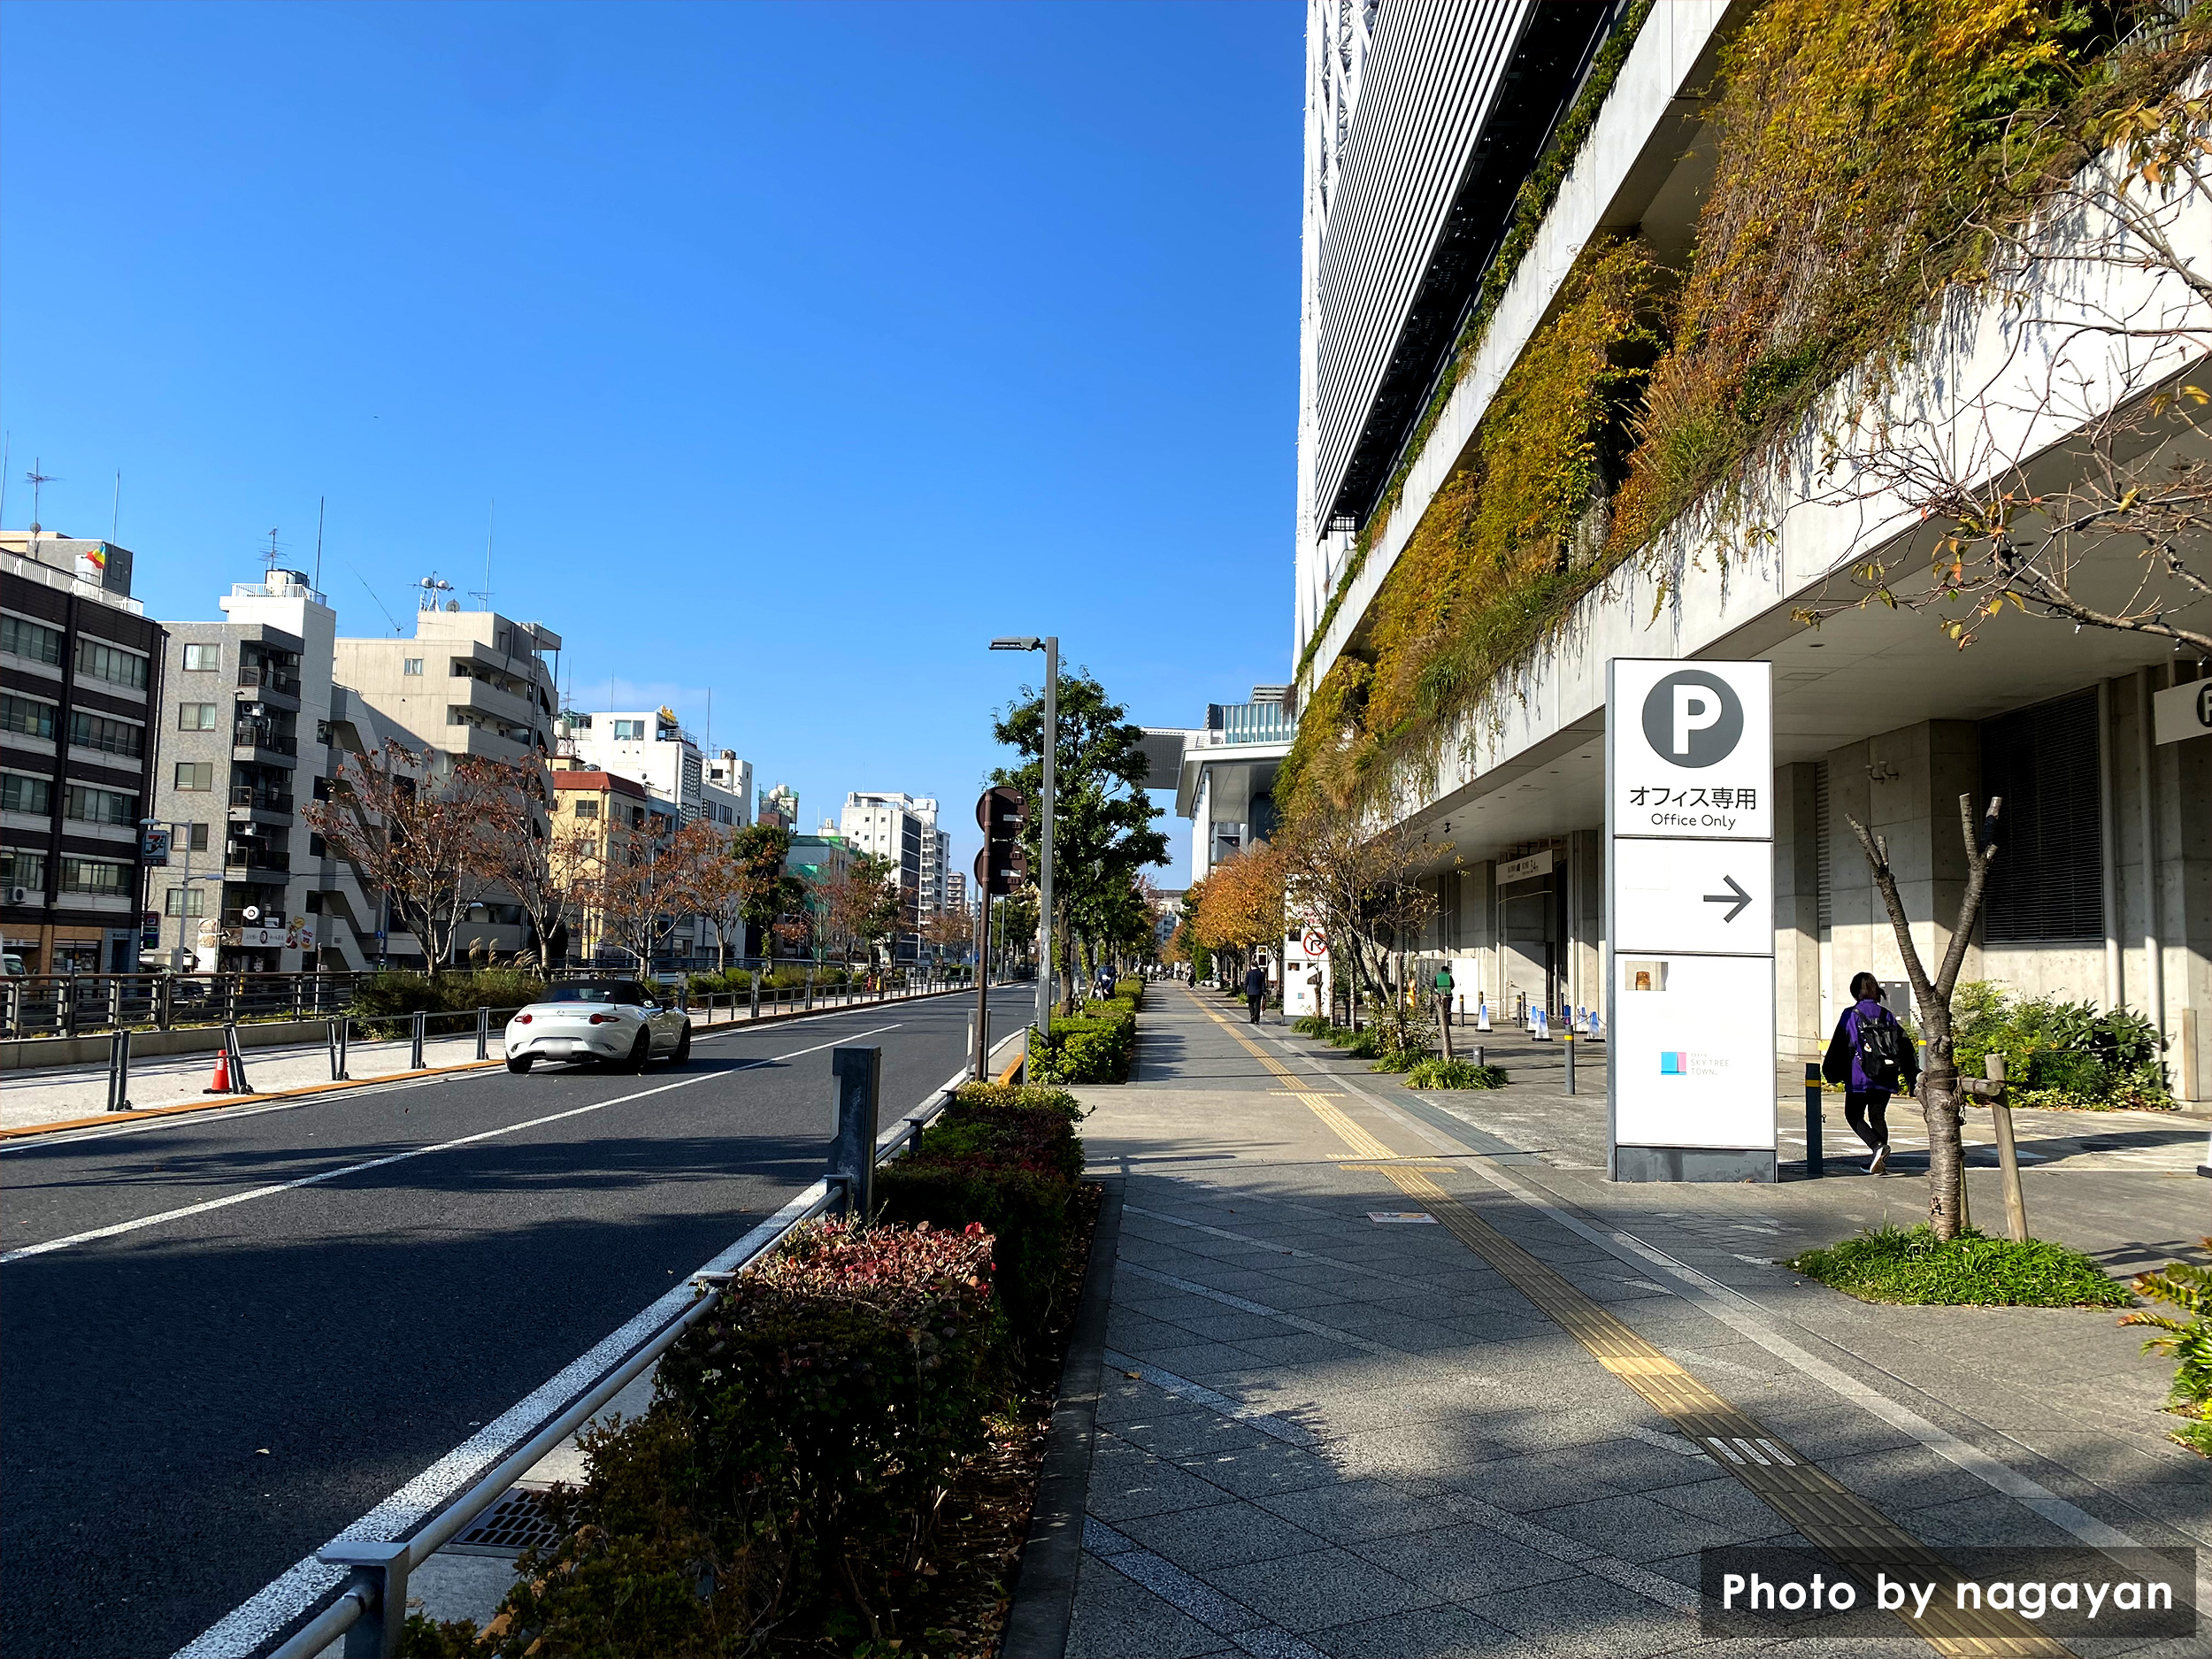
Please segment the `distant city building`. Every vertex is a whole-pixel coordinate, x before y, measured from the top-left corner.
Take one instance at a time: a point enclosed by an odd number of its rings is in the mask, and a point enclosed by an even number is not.
[[[449,773],[453,761],[465,754],[509,762],[551,753],[556,688],[543,654],[561,649],[562,638],[541,624],[518,621],[494,611],[423,609],[416,611],[413,637],[341,637],[334,641],[333,676],[387,721],[441,756],[439,769]]]
[[[788,784],[779,784],[772,789],[761,793],[756,821],[776,825],[788,831],[795,832],[798,820],[799,795]]]
[[[733,750],[725,749],[707,758],[705,777],[702,787],[703,816],[732,833],[752,821],[750,810],[753,770],[750,762],[741,760]]]
[[[652,710],[564,711],[558,730],[561,750],[588,765],[633,779],[678,807],[683,822],[701,815],[707,764],[703,750],[667,707]]]
[[[896,941],[899,958],[910,960],[918,951],[918,926],[920,917],[933,910],[941,901],[941,877],[946,858],[936,824],[938,803],[934,798],[918,798],[901,793],[849,793],[839,822],[839,831],[854,849],[893,863],[904,901],[906,928]]]
[[[1295,733],[1295,721],[1286,713],[1282,686],[1259,686],[1246,703],[1209,704],[1203,726],[1194,729],[1147,728],[1142,746],[1149,762],[1148,787],[1176,790],[1176,811],[1192,822],[1192,879],[1202,879],[1217,864],[1273,833],[1278,816],[1272,793],[1276,774]]]
[[[551,853],[556,874],[565,879],[581,864],[588,871],[595,862],[629,859],[653,831],[651,804],[645,787],[629,778],[579,765],[570,757],[557,757],[550,780],[555,795]],[[604,918],[596,909],[585,904],[564,919],[570,930],[568,950],[573,958],[588,964],[606,944]]]
[[[969,906],[966,872],[955,869],[947,871],[945,910],[959,913],[966,913]]]
[[[141,949],[142,885],[140,822],[154,799],[164,634],[130,595],[133,555],[107,542],[63,537],[34,525],[28,532],[0,532],[0,939],[29,972],[137,970]]]

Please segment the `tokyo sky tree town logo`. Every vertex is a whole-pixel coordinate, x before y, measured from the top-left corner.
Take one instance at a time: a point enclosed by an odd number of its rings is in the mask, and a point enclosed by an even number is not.
[[[1736,693],[1723,679],[1709,672],[1693,669],[1674,672],[1659,680],[1647,695],[1643,705],[1642,724],[1647,741],[1658,755],[1678,766],[1693,769],[1709,767],[1726,758],[1739,744],[1744,726],[1743,708]]]

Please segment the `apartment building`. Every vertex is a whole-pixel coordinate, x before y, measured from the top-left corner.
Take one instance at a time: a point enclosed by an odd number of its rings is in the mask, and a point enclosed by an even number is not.
[[[586,874],[610,861],[626,862],[639,856],[644,843],[667,830],[673,809],[654,802],[646,787],[631,778],[585,766],[570,757],[556,757],[550,777],[553,792],[549,848],[556,872],[565,879],[575,877],[580,864]],[[602,953],[619,954],[618,946],[608,935],[604,916],[595,906],[580,905],[565,920],[569,936],[562,941],[570,956],[587,964],[600,959]]]
[[[586,765],[632,778],[678,809],[684,823],[702,815],[709,763],[701,747],[666,706],[651,711],[564,711],[557,729],[560,749]],[[731,772],[742,765],[730,751],[724,751]],[[716,757],[718,768],[725,764],[723,756]],[[749,766],[743,767],[749,786]],[[717,784],[726,795],[730,787]]]
[[[152,813],[172,830],[170,862],[150,882],[150,908],[158,912],[159,947],[167,963],[198,971],[297,971],[319,963],[323,850],[301,813],[327,776],[335,614],[303,572],[271,569],[261,582],[235,584],[218,602],[223,621],[166,621],[161,757]]]
[[[463,611],[450,602],[446,608],[417,611],[412,637],[344,637],[334,641],[334,676],[384,720],[442,757],[442,770],[464,754],[510,762],[553,752],[555,685],[545,655],[561,649],[561,637],[541,623],[519,621],[490,611]]]
[[[135,971],[140,964],[144,876],[140,826],[153,798],[162,676],[162,629],[131,595],[133,554],[105,541],[70,538],[34,525],[27,532],[0,533],[0,942],[32,972]]]

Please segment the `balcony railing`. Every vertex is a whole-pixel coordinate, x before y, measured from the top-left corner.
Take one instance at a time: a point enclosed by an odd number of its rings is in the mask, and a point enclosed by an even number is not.
[[[227,870],[265,871],[288,873],[291,868],[288,847],[282,846],[265,846],[255,842],[232,841],[226,846],[225,864]]]
[[[237,683],[240,687],[260,688],[295,697],[300,695],[301,682],[297,677],[273,665],[262,664],[243,664],[239,671]]]
[[[234,724],[234,741],[235,746],[251,746],[276,753],[296,755],[297,751],[296,740],[293,735],[278,733],[272,728],[249,721],[241,721]]]
[[[233,808],[259,810],[280,814],[290,814],[294,810],[294,796],[290,792],[254,788],[250,787],[236,787],[231,790],[230,803]]]

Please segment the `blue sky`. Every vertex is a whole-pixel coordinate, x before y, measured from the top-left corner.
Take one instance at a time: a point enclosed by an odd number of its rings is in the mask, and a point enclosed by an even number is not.
[[[493,500],[495,604],[562,632],[577,706],[672,705],[749,758],[761,784],[793,782],[809,826],[855,787],[940,795],[964,864],[978,844],[967,806],[996,756],[988,718],[1040,660],[987,654],[991,634],[1052,632],[1146,723],[1181,724],[1288,672],[1302,10],[1289,0],[1214,5],[0,5],[0,419],[10,442],[5,520],[30,519],[26,469],[42,461],[48,526],[104,535],[120,471],[119,541],[137,551],[137,592],[158,617],[209,618],[228,582],[255,578],[273,526],[290,566],[312,565],[318,497],[329,499],[322,578],[347,634],[384,633],[426,573],[480,588]]]

